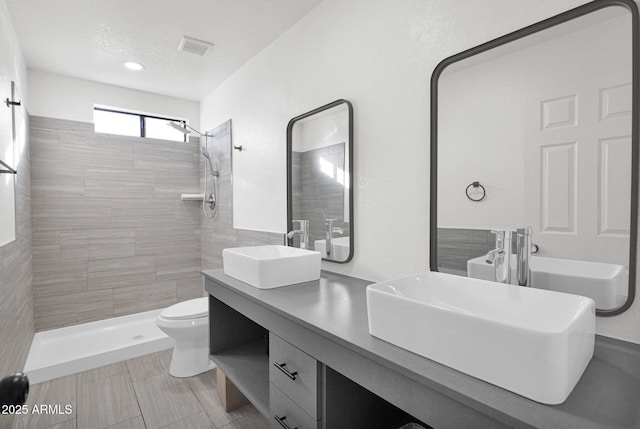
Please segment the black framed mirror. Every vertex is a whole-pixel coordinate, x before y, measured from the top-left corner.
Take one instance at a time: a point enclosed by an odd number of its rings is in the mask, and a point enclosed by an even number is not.
[[[499,280],[517,284],[515,270],[526,269],[528,277],[519,284],[588,296],[595,300],[598,316],[614,316],[629,308],[635,298],[638,214],[639,53],[638,8],[633,0],[597,0],[447,58],[435,68],[431,81],[430,269],[494,281]],[[495,255],[506,255],[506,259],[495,262]],[[523,240],[526,245],[516,244],[516,235]],[[507,266],[502,275],[495,270]]]
[[[287,128],[287,221],[288,231],[302,231],[288,238],[288,244],[321,252],[323,260],[340,263],[346,263],[352,259],[354,250],[353,177],[353,106],[348,100],[340,99],[293,118],[289,122]]]

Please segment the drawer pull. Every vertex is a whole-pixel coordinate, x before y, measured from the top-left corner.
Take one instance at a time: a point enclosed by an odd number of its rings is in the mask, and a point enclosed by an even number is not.
[[[284,373],[286,375],[292,380],[296,380],[296,376],[298,373],[297,371],[293,372],[288,371],[285,367],[286,367],[286,363],[279,364],[281,363],[274,362],[274,366]]]
[[[285,429],[291,429],[289,425],[285,422],[286,418],[286,416],[280,417],[276,414],[275,416],[275,420]],[[293,429],[297,429],[297,426],[296,428]]]

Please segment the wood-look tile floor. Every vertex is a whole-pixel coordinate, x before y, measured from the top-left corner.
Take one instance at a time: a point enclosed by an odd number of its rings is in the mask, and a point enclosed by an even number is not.
[[[69,404],[72,410],[70,414],[59,413],[53,414],[29,414],[15,417],[10,428],[15,429],[211,429],[255,429],[268,428],[268,422],[251,404],[226,414],[222,408],[216,395],[216,374],[215,370],[190,378],[181,379],[170,376],[168,370],[172,351],[167,350],[31,386],[27,405],[30,411],[34,405],[60,405],[60,410]],[[0,415],[0,428],[4,429],[10,420]]]

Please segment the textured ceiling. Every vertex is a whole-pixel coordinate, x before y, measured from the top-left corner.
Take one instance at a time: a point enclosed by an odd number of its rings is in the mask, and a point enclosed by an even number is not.
[[[27,65],[30,69],[41,70],[191,100],[200,100],[318,4],[321,0],[61,0],[52,1],[32,0],[6,0],[10,13]],[[204,57],[178,51],[177,47],[183,34],[215,44]],[[128,70],[123,66],[123,61],[137,61],[146,67],[141,73]]]

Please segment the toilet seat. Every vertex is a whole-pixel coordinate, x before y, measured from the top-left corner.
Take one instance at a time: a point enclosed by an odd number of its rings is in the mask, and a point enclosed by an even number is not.
[[[196,332],[200,329],[208,329],[209,325],[209,320],[208,316],[204,317],[185,319],[167,319],[159,315],[156,320],[156,325],[168,335],[175,339],[178,336],[186,336],[190,337],[199,334]]]
[[[203,297],[178,303],[166,308],[160,313],[160,317],[166,320],[183,320],[204,318],[208,316],[208,297]]]

